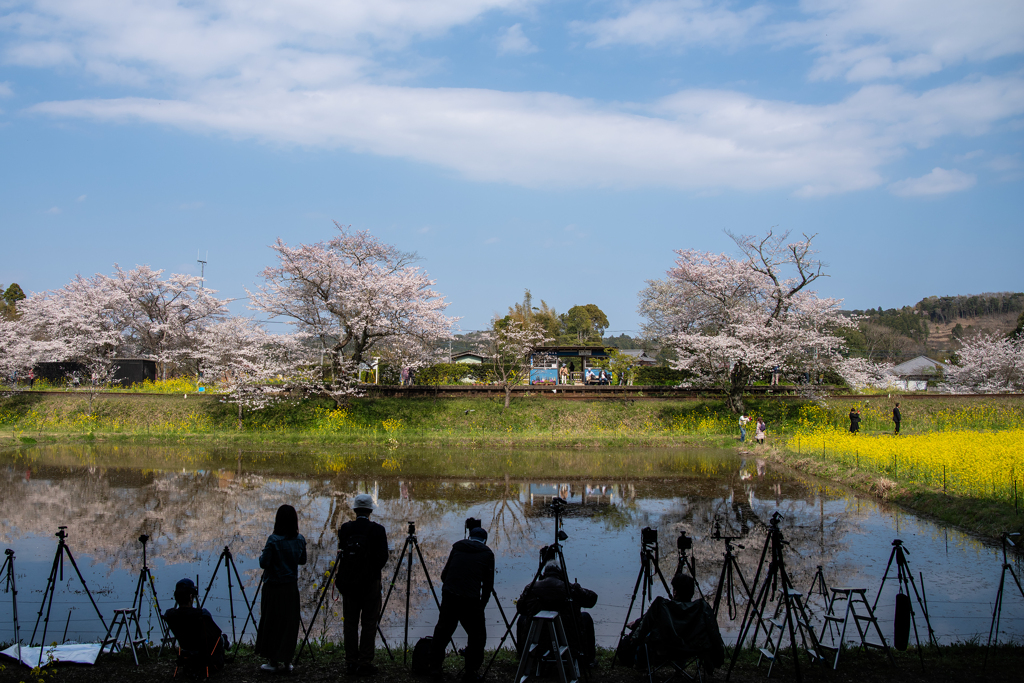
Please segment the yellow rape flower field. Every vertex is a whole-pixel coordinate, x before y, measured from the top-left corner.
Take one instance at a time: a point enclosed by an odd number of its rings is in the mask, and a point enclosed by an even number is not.
[[[1024,498],[1024,427],[997,431],[979,431],[955,429],[903,436],[855,434],[833,426],[802,427],[784,443],[789,450],[810,458],[821,457],[823,462],[836,461],[847,466],[880,474],[897,482],[922,484],[955,495],[996,500],[1013,503]]]

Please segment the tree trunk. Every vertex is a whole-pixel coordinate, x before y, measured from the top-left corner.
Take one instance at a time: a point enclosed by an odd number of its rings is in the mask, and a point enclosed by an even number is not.
[[[751,372],[749,367],[742,363],[736,363],[733,367],[730,373],[730,381],[728,398],[726,403],[730,410],[735,414],[741,414],[745,413],[745,407],[742,396],[751,376]]]
[[[505,395],[504,404],[504,408],[508,409],[510,405],[510,399],[512,391],[512,385],[507,381],[504,386]]]

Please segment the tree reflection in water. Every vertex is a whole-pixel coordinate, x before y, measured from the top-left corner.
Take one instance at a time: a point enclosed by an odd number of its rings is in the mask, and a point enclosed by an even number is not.
[[[169,608],[173,583],[183,576],[198,577],[204,589],[223,546],[231,547],[251,597],[261,573],[255,561],[272,529],[274,512],[282,502],[295,506],[308,544],[308,563],[299,576],[304,616],[311,615],[321,590],[328,590],[327,601],[312,631],[316,637],[340,640],[340,606],[336,592],[324,583],[336,554],[336,528],[353,517],[349,501],[359,492],[373,493],[380,505],[373,517],[387,528],[392,551],[384,581],[397,579],[383,623],[392,646],[400,641],[405,607],[405,565],[394,572],[410,520],[415,521],[427,572],[440,593],[440,575],[452,542],[463,537],[466,517],[482,518],[499,565],[496,587],[506,611],[537,568],[537,549],[554,538],[547,505],[555,494],[567,499],[565,552],[572,574],[602,596],[594,612],[601,644],[614,645],[639,566],[639,528],[658,527],[662,571],[669,577],[676,567],[676,539],[682,530],[694,539],[697,578],[705,595],[713,595],[722,564],[723,544],[712,539],[717,521],[723,534],[743,537],[735,555],[748,582],[754,576],[767,530],[765,522],[776,509],[783,515],[787,566],[798,588],[809,587],[817,565],[823,565],[830,584],[843,583],[864,570],[863,556],[851,551],[851,539],[863,545],[861,527],[888,518],[873,504],[862,505],[839,492],[766,469],[763,462],[700,455],[689,461],[677,457],[670,475],[529,480],[503,472],[490,478],[385,475],[372,456],[345,455],[350,466],[324,472],[287,453],[223,452],[165,446],[96,446],[37,447],[0,457],[0,541],[18,552],[19,586],[29,604],[41,592],[55,548],[49,542],[58,524],[69,525],[69,542],[84,569],[92,561],[90,587],[105,592],[102,608],[108,611],[130,602],[141,559],[138,535],[151,535],[150,557],[164,609]],[[437,615],[425,576],[416,557],[410,599],[411,639],[430,632]],[[226,627],[226,579],[221,576],[210,596],[218,620]],[[83,639],[100,635],[89,630],[99,627],[75,614],[68,637]],[[0,641],[10,640],[10,604],[0,600]],[[492,604],[488,615],[491,646],[501,637],[500,618]],[[941,601],[943,587],[932,581],[928,598]],[[65,592],[63,610],[85,598]],[[236,603],[237,626],[240,630],[245,610]],[[982,552],[960,539],[962,551]],[[888,549],[887,529],[876,544]],[[873,592],[878,579],[863,580]]]

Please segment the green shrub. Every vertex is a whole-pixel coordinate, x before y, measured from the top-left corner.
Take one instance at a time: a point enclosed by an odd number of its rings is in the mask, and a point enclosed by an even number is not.
[[[634,384],[645,386],[669,386],[676,385],[690,378],[692,375],[685,371],[676,370],[666,367],[655,366],[653,367],[641,367],[638,371],[637,378],[634,382]]]

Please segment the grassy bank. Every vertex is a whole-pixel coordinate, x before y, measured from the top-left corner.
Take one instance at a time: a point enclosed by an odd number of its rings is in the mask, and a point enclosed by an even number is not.
[[[1024,662],[1024,648],[1017,646],[1001,646],[992,650],[986,663],[986,648],[975,644],[957,644],[943,647],[939,650],[926,649],[923,665],[913,647],[906,652],[894,652],[895,667],[878,651],[865,652],[852,648],[843,649],[838,672],[825,667],[811,665],[805,656],[799,662],[804,681],[856,680],[865,683],[940,683],[970,680],[1017,681]],[[173,658],[165,655],[160,661],[142,660],[140,667],[134,666],[130,653],[103,656],[96,666],[58,665],[33,676],[27,667],[16,666],[11,659],[2,663],[6,670],[0,670],[0,682],[21,682],[116,683],[155,680],[170,680],[174,670]],[[313,658],[304,655],[291,676],[295,680],[334,683],[339,680],[372,681],[379,683],[421,683],[432,679],[412,675],[402,661],[401,652],[393,663],[382,650],[374,660],[380,671],[372,678],[345,677],[343,649],[329,644]],[[281,680],[275,676],[260,673],[257,668],[265,661],[253,655],[248,647],[244,647],[215,679],[231,683],[258,680]],[[611,664],[613,651],[599,648],[598,666],[589,672],[589,683],[640,683],[647,680],[646,673]],[[767,664],[757,665],[757,651],[748,648],[741,653],[729,680],[744,683],[764,680]],[[515,678],[517,659],[508,651],[502,651],[487,675],[486,681],[507,681]],[[455,683],[461,680],[462,658],[450,655],[445,662],[445,680]],[[784,681],[795,680],[795,672],[789,658],[784,658],[773,672],[773,678]],[[727,647],[727,664],[715,671],[712,680],[724,680],[731,652]],[[488,651],[485,662],[491,659]]]
[[[736,418],[719,400],[619,400],[563,401],[532,397],[517,398],[507,411],[499,399],[477,398],[447,399],[358,399],[339,411],[329,400],[284,401],[261,411],[247,412],[239,430],[236,407],[211,396],[195,394],[130,394],[96,395],[69,392],[59,394],[25,393],[0,398],[0,437],[11,443],[45,439],[83,439],[180,440],[202,438],[228,443],[289,442],[299,444],[513,446],[534,446],[560,449],[611,446],[634,447],[735,444],[738,434]],[[811,403],[794,399],[750,398],[749,414],[765,418],[773,442],[812,426],[842,428],[851,406],[861,408],[863,431],[868,434],[890,429],[888,417],[894,399],[882,396]],[[903,430],[908,434],[943,431],[953,426],[978,430],[1005,429],[1024,426],[1024,400],[994,397],[983,399],[918,399],[903,404]]]

